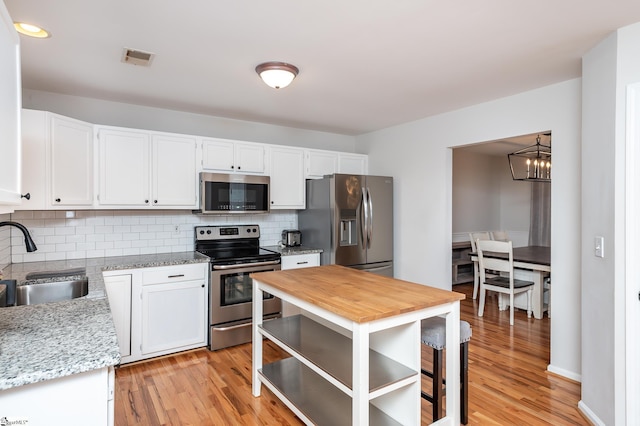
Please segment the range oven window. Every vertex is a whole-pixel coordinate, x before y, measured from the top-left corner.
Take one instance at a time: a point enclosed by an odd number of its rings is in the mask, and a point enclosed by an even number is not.
[[[210,211],[217,211],[221,210],[232,211],[239,211],[252,210],[261,211],[268,210],[268,185],[264,184],[250,183],[240,183],[207,181],[204,182],[205,188],[205,210]]]
[[[245,303],[251,303],[252,299],[252,280],[250,277],[250,272],[243,273],[239,273],[225,274],[220,277],[220,293],[220,306],[228,306]],[[274,296],[264,292],[263,295],[263,299],[272,299]]]

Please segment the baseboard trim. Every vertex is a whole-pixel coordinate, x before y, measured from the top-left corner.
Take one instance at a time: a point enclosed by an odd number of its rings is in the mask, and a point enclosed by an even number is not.
[[[547,367],[547,371],[550,371],[549,372],[577,382],[581,383],[581,375],[571,371],[554,366],[550,364]]]
[[[589,408],[581,399],[578,404],[578,409],[581,411],[582,415],[586,417],[588,421],[597,426],[605,426],[605,423],[596,416],[594,412],[591,410]]]

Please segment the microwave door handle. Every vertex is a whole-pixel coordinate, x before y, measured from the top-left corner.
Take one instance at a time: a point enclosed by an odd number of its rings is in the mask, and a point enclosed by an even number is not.
[[[369,206],[369,215],[368,236],[368,248],[370,248],[373,234],[373,203],[370,190],[371,189],[367,188],[367,195]]]

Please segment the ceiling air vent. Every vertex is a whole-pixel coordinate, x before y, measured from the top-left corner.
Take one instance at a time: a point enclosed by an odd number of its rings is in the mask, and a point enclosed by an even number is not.
[[[124,48],[121,62],[132,64],[135,65],[146,66],[146,67],[150,66],[155,56],[155,54],[134,49]]]

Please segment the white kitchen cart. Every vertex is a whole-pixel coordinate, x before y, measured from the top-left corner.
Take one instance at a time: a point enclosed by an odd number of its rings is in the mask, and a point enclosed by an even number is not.
[[[447,330],[446,377],[459,377],[459,302],[465,295],[334,265],[253,274],[253,300],[262,300],[263,292],[267,292],[301,308],[305,314],[262,322],[262,303],[253,303],[253,395],[259,397],[262,383],[277,396],[306,424],[331,425],[420,425],[420,405],[421,319],[442,314],[446,317]],[[447,383],[446,416],[438,421],[437,425],[458,425],[460,420],[459,381],[452,380]],[[290,358],[263,365],[263,337],[270,339],[290,354]]]

